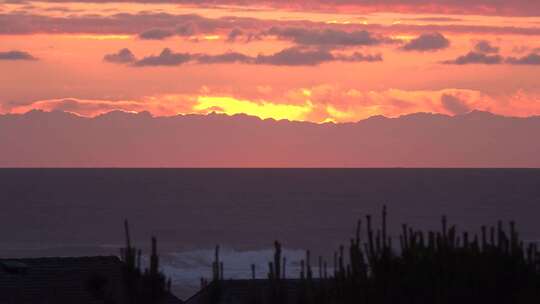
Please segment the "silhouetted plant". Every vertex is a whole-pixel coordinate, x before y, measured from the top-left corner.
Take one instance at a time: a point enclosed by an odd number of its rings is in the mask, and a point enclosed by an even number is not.
[[[374,228],[371,215],[366,215],[365,229],[359,220],[354,237],[350,240],[346,258],[343,244],[333,255],[333,274],[328,274],[326,261],[318,257],[319,276],[314,279],[311,264],[311,252],[306,250],[306,257],[300,261],[300,279],[285,279],[285,259],[282,255],[282,248],[279,242],[274,243],[275,249],[273,262],[269,262],[268,282],[270,293],[259,294],[258,302],[266,303],[339,304],[343,303],[394,304],[501,303],[532,303],[540,301],[540,255],[537,244],[521,241],[514,222],[510,222],[506,231],[500,220],[495,227],[480,226],[480,235],[467,232],[458,233],[457,227],[449,224],[446,216],[441,217],[441,231],[419,231],[403,223],[399,237],[399,246],[393,248],[392,237],[388,235],[387,224],[388,213],[385,205],[382,210],[380,228]],[[287,298],[289,282],[296,284],[298,295],[293,299]],[[251,277],[255,278],[253,265]],[[220,299],[214,298],[214,303],[218,303]],[[361,234],[365,230],[365,239]]]
[[[159,303],[163,299],[167,292],[170,292],[171,286],[171,281],[167,279],[159,269],[159,257],[157,251],[157,241],[155,237],[152,237],[150,261],[150,267],[143,272],[141,270],[141,261],[142,251],[132,247],[128,221],[126,220],[124,224],[126,243],[126,247],[121,249],[121,256],[124,267],[124,274],[126,290],[126,298],[128,303],[139,304],[150,304]]]

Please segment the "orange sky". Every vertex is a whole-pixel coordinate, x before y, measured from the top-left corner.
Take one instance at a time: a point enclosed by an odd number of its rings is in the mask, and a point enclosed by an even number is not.
[[[386,5],[375,6],[369,1],[351,1],[331,8],[314,1],[311,5],[286,6],[278,1],[241,6],[231,1],[223,1],[223,5],[130,2],[116,3],[68,2],[0,2],[0,113],[21,113],[34,109],[67,111],[84,116],[93,116],[113,110],[148,111],[157,116],[214,112],[230,114],[244,113],[266,118],[321,122],[351,122],[378,115],[394,117],[415,112],[433,112],[454,115],[477,109],[510,116],[540,115],[540,20],[526,16],[538,6],[517,0],[515,6],[494,4],[493,9],[478,9],[486,1],[474,0],[470,11],[457,0],[439,1],[423,2],[422,14],[413,14],[398,1],[386,1]]]

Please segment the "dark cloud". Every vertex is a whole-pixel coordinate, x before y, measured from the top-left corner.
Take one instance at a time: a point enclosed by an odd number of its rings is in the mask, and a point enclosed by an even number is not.
[[[449,25],[433,24],[427,24],[423,25],[402,23],[386,27],[384,25],[376,24],[371,24],[365,27],[371,30],[384,30],[386,29],[395,32],[435,32],[458,33],[473,33],[486,34],[509,35],[524,35],[535,36],[540,35],[540,28],[538,27],[499,26],[479,25],[447,24]]]
[[[508,57],[506,60],[507,63],[515,65],[540,65],[540,55],[536,53],[532,53],[522,57]]]
[[[18,34],[51,33],[59,34],[68,33],[122,34],[139,34],[154,29],[169,29],[177,35],[182,36],[190,36],[196,33],[213,33],[217,31],[226,31],[235,28],[249,28],[253,30],[262,30],[271,26],[272,22],[252,18],[238,17],[208,18],[193,14],[176,15],[167,13],[119,13],[111,16],[89,15],[72,15],[64,17],[59,17],[29,14],[25,13],[0,14],[0,34]]]
[[[0,52],[0,60],[24,60],[28,61],[37,60],[37,58],[36,58],[27,52],[17,50],[14,50],[10,51]]]
[[[232,43],[235,42],[239,41],[244,42],[249,42],[257,40],[261,40],[265,35],[265,33],[263,32],[251,32],[250,29],[244,30],[241,29],[237,27],[236,27],[232,29],[231,29],[227,35],[226,42]]]
[[[515,53],[527,53],[525,52],[534,53],[540,53],[540,47],[538,48],[533,48],[532,50],[530,46],[521,45],[523,46],[517,46],[513,47],[512,51]]]
[[[218,29],[222,27],[227,28],[225,24],[218,25],[217,20],[207,19],[202,17],[196,21],[190,22],[176,26],[174,30],[164,29],[151,29],[143,32],[139,34],[139,38],[147,40],[163,40],[175,36],[187,37],[192,36],[198,33],[212,33]],[[187,15],[185,16],[194,17],[191,15]]]
[[[191,36],[197,33],[196,27],[194,23],[187,23],[176,27],[176,34],[180,36]]]
[[[321,64],[327,62],[335,61],[356,62],[369,62],[382,61],[382,55],[366,55],[356,52],[351,55],[335,55],[328,51],[315,49],[308,49],[297,47],[292,47],[270,55],[259,55],[255,57],[251,57],[243,54],[234,52],[217,55],[194,55],[196,62],[201,64],[224,63],[240,63],[249,64],[295,66],[312,66]]]
[[[239,53],[233,52],[229,52],[231,53],[227,53],[216,55],[197,55],[193,56],[198,63],[204,64],[208,64],[231,63],[253,63],[253,58],[249,56]]]
[[[356,62],[372,62],[383,61],[382,55],[378,54],[374,55],[368,55],[357,52],[355,52],[351,55],[339,55],[335,56],[336,59],[341,61]]]
[[[504,57],[498,54],[499,48],[493,46],[485,41],[483,41],[476,44],[475,49],[467,54],[452,60],[444,61],[445,64],[455,64],[459,65],[472,64],[488,64],[492,65],[497,64],[526,65],[540,65],[540,54],[534,50],[527,55],[520,57]]]
[[[292,47],[271,55],[258,55],[255,59],[255,64],[275,65],[298,66],[313,66],[328,62],[336,61],[359,62],[368,61],[366,62],[382,61],[382,57],[379,55],[364,55],[359,53],[355,53],[352,55],[335,55],[326,50],[314,49],[308,49],[297,47]]]
[[[235,42],[237,39],[243,35],[243,31],[242,30],[238,28],[233,28],[229,33],[227,37],[227,42]]]
[[[0,34],[31,34],[35,33],[70,34],[80,33],[107,34],[131,34],[136,35],[152,29],[168,29],[180,36],[191,36],[195,34],[207,34],[229,32],[236,28],[249,33],[265,33],[272,28],[281,29],[282,39],[302,41],[307,45],[318,45],[322,44],[352,46],[371,45],[386,42],[392,42],[392,40],[371,33],[421,32],[480,33],[503,35],[514,34],[539,36],[540,32],[540,27],[494,26],[447,24],[398,24],[390,26],[379,24],[360,25],[363,31],[358,31],[359,25],[333,25],[319,22],[284,20],[266,20],[243,17],[208,18],[193,14],[184,14],[178,15],[167,13],[121,13],[110,16],[90,15],[82,15],[74,14],[69,16],[59,17],[14,12],[0,14]]]
[[[78,113],[91,113],[97,111],[113,111],[118,109],[118,105],[108,102],[102,102],[96,101],[85,103],[79,101],[75,99],[62,99],[55,102],[50,108],[50,110],[55,111],[60,111]]]
[[[426,33],[428,34],[423,34],[416,38],[410,41],[402,47],[403,50],[408,51],[435,51],[439,50],[444,49],[450,46],[450,41],[440,33]]]
[[[256,59],[257,64],[277,65],[296,66],[303,66],[318,65],[324,62],[334,61],[335,58],[330,52],[321,50],[308,50],[296,47],[292,47],[281,51],[271,55],[258,55]]]
[[[24,4],[29,3],[29,1],[23,0],[2,0],[4,1],[0,3],[11,4]]]
[[[153,55],[140,59],[133,64],[140,67],[149,66],[175,66],[183,64],[188,62],[193,59],[193,55],[186,53],[174,53],[170,48],[166,48],[158,55]]]
[[[457,97],[453,95],[447,94],[443,94],[441,97],[441,103],[446,110],[455,115],[460,115],[465,114],[470,112],[471,110],[465,102]]]
[[[479,53],[490,54],[498,53],[500,49],[499,47],[494,46],[488,41],[483,40],[476,43],[474,50]]]
[[[282,1],[284,0],[256,0],[249,2],[242,0],[78,0],[81,2],[102,3],[107,2],[128,2],[151,3],[176,3],[206,5],[246,5],[247,3],[255,5],[262,4],[269,5],[275,7],[300,9],[305,11],[328,10],[334,11],[340,7],[345,8],[353,12],[388,12],[411,13],[442,14],[464,14],[518,16],[530,16],[537,17],[540,13],[540,2],[533,0],[439,0],[436,1],[432,0],[316,0],[312,1],[298,0]],[[43,0],[46,2],[70,2],[73,0]],[[18,0],[6,0],[13,1],[19,2]]]
[[[166,48],[158,55],[153,55],[137,60],[134,54],[128,49],[122,49],[116,53],[105,55],[104,60],[108,62],[120,64],[129,64],[136,67],[161,66],[177,66],[189,63],[200,64],[220,64],[235,63],[265,65],[290,66],[313,66],[328,62],[338,61],[347,62],[375,62],[384,60],[380,54],[372,55],[367,55],[357,52],[350,54],[334,54],[328,50],[314,49],[298,47],[292,47],[270,55],[265,55],[261,54],[254,57],[236,52],[231,52],[220,54],[178,53],[174,52],[170,49]]]
[[[159,55],[153,55],[145,57],[137,61],[133,62],[133,66],[139,67],[158,66],[178,66],[189,63],[206,64],[238,63],[253,63],[254,59],[246,55],[240,53],[232,52],[214,55],[193,53],[177,53],[166,47]]]
[[[117,53],[107,54],[104,56],[103,60],[107,62],[113,63],[124,64],[130,64],[136,61],[136,57],[135,56],[129,49],[125,48],[120,50]]]
[[[168,38],[169,38],[175,35],[176,34],[168,30],[160,29],[150,29],[152,30],[145,31],[139,34],[139,38],[146,40],[162,40]]]
[[[151,55],[138,60],[132,52],[128,49],[122,49],[116,53],[105,55],[104,60],[108,62],[120,64],[129,64],[135,67],[164,66],[177,66],[189,63],[209,64],[230,63],[253,63],[254,59],[244,54],[232,52],[215,55],[191,53],[181,53],[174,52],[168,48],[164,48],[160,54],[156,55]]]
[[[79,9],[73,9],[68,7],[58,6],[51,6],[53,7],[48,7],[42,9],[45,11],[54,12],[71,13],[82,12],[85,10]]]
[[[457,22],[462,21],[464,20],[459,18],[445,17],[441,17],[433,16],[431,17],[427,17],[411,18],[405,19],[408,20],[412,21],[431,22]]]
[[[497,54],[493,55],[472,51],[467,54],[452,60],[445,61],[442,63],[447,64],[463,65],[472,64],[487,64],[489,65],[500,64],[504,62],[504,58]]]
[[[311,46],[325,46],[329,47],[352,46],[364,46],[375,45],[392,41],[389,39],[379,37],[367,31],[356,31],[350,32],[332,29],[320,29],[298,28],[287,28],[273,27],[265,33],[269,35],[274,35],[282,39],[290,40],[300,45]]]

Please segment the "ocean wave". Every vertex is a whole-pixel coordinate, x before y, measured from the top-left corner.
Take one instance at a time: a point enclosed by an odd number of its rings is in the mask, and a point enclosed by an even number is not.
[[[200,279],[205,278],[209,280],[212,278],[212,264],[214,260],[214,249],[200,249],[188,251],[163,253],[160,257],[160,265],[163,272],[172,280],[173,288],[176,294],[183,298],[188,297],[196,292],[200,287]],[[239,251],[229,248],[222,248],[220,251],[220,260],[224,266],[224,279],[247,279],[252,277],[251,264],[255,265],[255,272],[256,278],[266,278],[269,271],[268,263],[273,261],[274,249],[266,249],[246,251]],[[301,260],[305,258],[305,250],[288,249],[284,248],[281,255],[287,260],[286,269],[286,277],[299,277],[301,266]],[[312,266],[313,272],[315,275],[318,271],[316,259],[312,259]],[[143,256],[143,263],[148,263],[148,256]]]

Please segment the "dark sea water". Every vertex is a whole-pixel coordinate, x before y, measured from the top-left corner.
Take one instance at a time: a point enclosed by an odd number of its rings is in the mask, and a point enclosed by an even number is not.
[[[438,228],[443,214],[460,229],[478,231],[481,224],[494,224],[498,220],[515,220],[524,240],[540,240],[540,170],[482,169],[0,169],[0,257],[94,255],[117,254],[123,243],[123,219],[129,219],[135,243],[147,250],[151,235],[157,236],[164,269],[173,278],[178,293],[184,298],[195,290],[200,276],[209,276],[213,245],[221,244],[225,261],[225,276],[234,277],[248,276],[251,263],[257,264],[259,274],[264,275],[266,262],[270,259],[273,240],[278,239],[283,242],[293,270],[305,247],[311,249],[317,255],[328,255],[340,244],[347,243],[354,230],[356,220],[370,214],[378,215],[383,204],[388,206],[391,233],[396,234],[403,222],[419,228]]]

